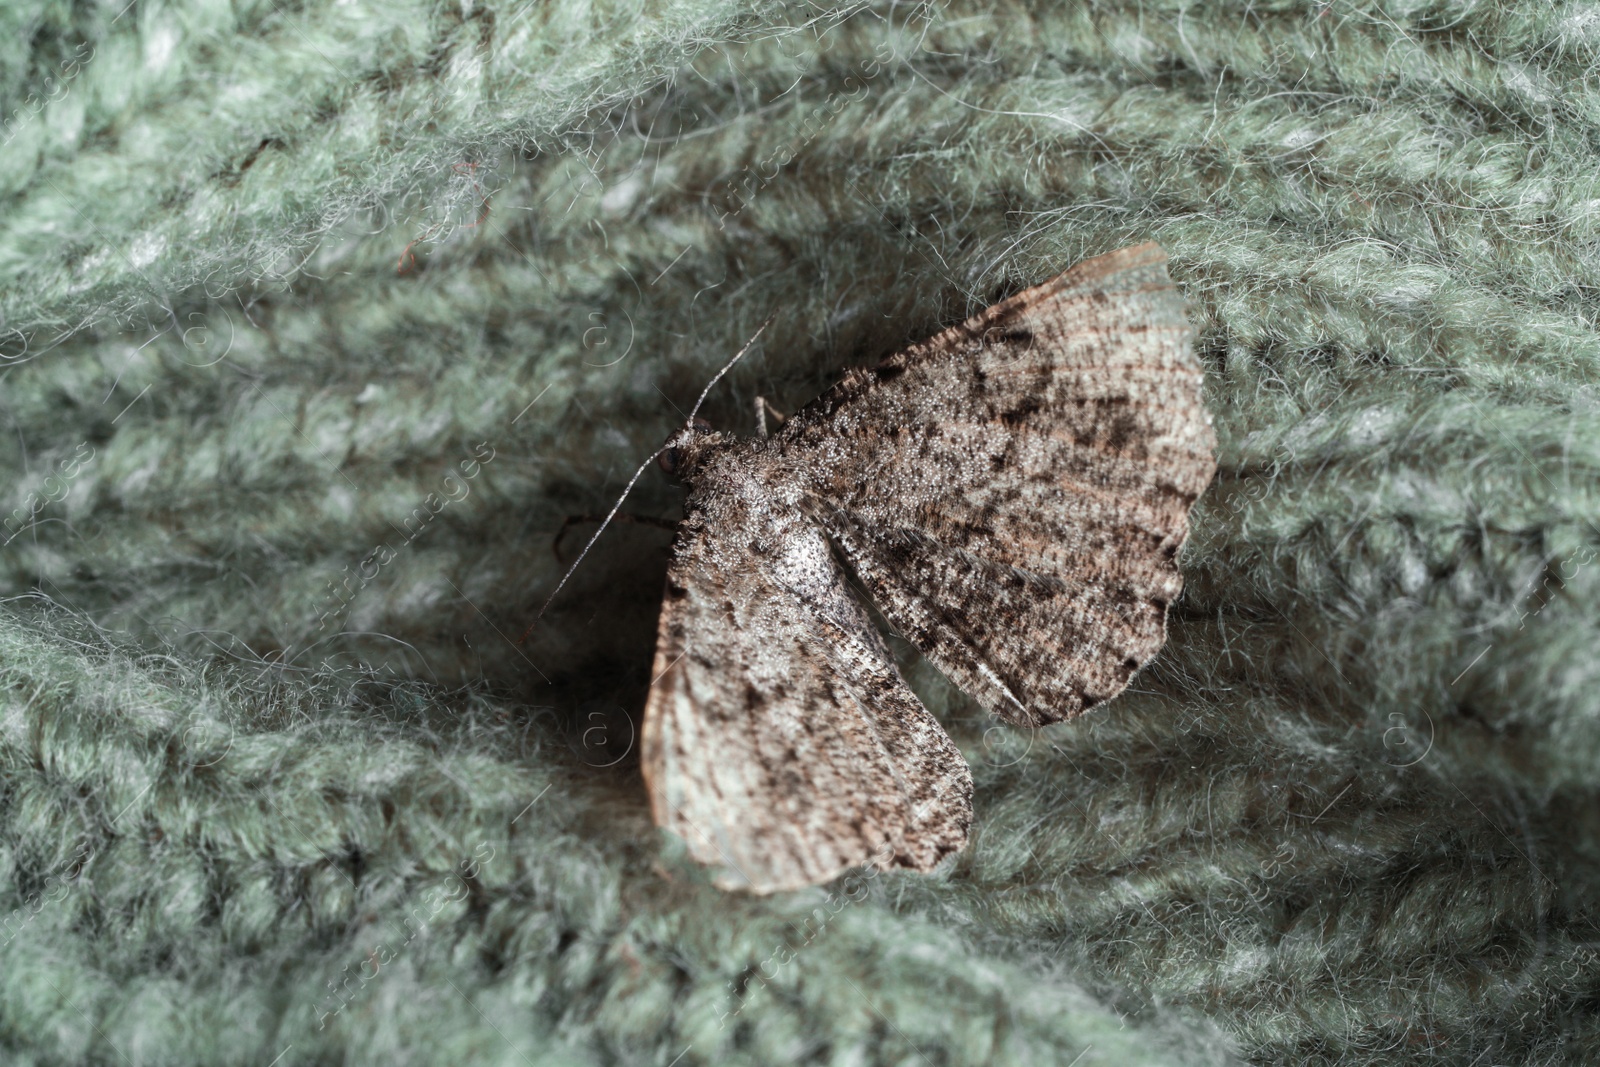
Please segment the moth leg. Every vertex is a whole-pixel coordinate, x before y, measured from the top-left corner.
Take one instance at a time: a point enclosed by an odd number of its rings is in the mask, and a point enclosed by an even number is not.
[[[764,438],[769,435],[767,421],[769,415],[781,428],[787,417],[767,402],[763,396],[756,396],[755,401],[756,417],[759,435]]]
[[[582,523],[599,523],[605,521],[606,515],[567,515],[551,542],[552,551],[558,563],[565,565],[560,549],[561,542],[566,532],[571,526]],[[678,525],[676,521],[622,512],[618,512],[611,520],[615,522],[627,522],[652,526],[674,532]]]

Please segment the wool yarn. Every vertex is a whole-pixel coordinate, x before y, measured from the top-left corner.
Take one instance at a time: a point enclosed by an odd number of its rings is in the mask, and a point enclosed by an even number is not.
[[[0,10],[0,448],[7,469],[0,519],[0,1049],[15,1064],[1559,1064],[1600,1058],[1596,891],[1600,886],[1599,528],[1600,10],[1590,4],[1425,0],[1107,0],[783,5],[719,0],[22,3]],[[858,873],[832,886],[766,898],[722,894],[650,820],[634,751],[670,534],[638,521],[607,530],[545,616],[520,640],[593,523],[558,534],[565,518],[603,512],[721,364],[771,315],[761,346],[714,389],[704,413],[720,427],[751,433],[754,396],[793,411],[839,376],[1087,256],[1148,239],[1163,243],[1195,324],[1219,439],[1219,476],[1197,507],[1167,647],[1125,694],[1079,721],[1030,732],[995,725],[899,641],[906,676],[966,752],[978,786],[971,846],[935,875]],[[647,473],[626,508],[670,523],[682,491]]]

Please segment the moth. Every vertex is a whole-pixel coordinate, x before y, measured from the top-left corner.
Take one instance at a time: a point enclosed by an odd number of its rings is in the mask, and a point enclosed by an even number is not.
[[[692,416],[657,455],[690,489],[672,550],[641,737],[641,764],[655,822],[680,836],[721,888],[767,893],[822,883],[858,865],[929,871],[965,844],[972,819],[973,777],[959,749],[904,681],[854,587],[864,589],[887,621],[964,692],[1008,724],[1035,726],[1070,719],[1118,694],[1164,644],[1168,606],[1183,588],[1177,557],[1187,535],[1189,509],[1213,477],[1215,441],[1183,301],[1167,274],[1165,251],[1150,242],[1094,257],[868,369],[855,369],[770,436],[735,438]]]

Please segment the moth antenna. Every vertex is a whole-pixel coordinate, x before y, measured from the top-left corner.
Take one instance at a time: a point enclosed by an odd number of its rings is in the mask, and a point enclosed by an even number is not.
[[[519,640],[519,644],[525,639],[556,597],[621,508],[626,497],[646,469],[666,451],[665,445],[644,461],[630,479],[615,504],[541,607],[534,620]],[[686,427],[692,424],[697,413],[714,386],[751,348],[774,319],[774,315],[768,317],[740,350],[711,379],[701,393],[685,423]]]
[[[740,350],[733,356],[731,360],[718,371],[706,385],[695,404],[686,421],[686,425],[692,423],[700,408],[717,382],[748,352],[768,326],[774,321],[775,315],[768,317]]]
[[[545,602],[535,617],[534,624],[541,618],[551,603],[620,509],[628,494],[650,464],[656,461],[666,450],[664,445],[644,461],[630,479],[613,507],[584,547]],[[525,631],[521,638],[525,640],[528,631]],[[533,628],[530,623],[529,632]]]

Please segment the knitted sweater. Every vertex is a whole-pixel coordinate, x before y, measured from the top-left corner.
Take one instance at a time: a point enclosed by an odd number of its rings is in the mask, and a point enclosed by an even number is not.
[[[0,593],[0,1058],[19,1064],[1472,1064],[1592,1063],[1600,1054],[1600,656],[1600,420],[1600,94],[1600,7],[1468,0],[782,4],[710,0],[17,1],[0,8]],[[1031,732],[997,725],[899,641],[903,671],[966,754],[977,782],[972,842],[950,866],[759,898],[722,892],[649,817],[636,751],[670,533],[640,521],[609,528],[523,641],[564,567],[551,547],[566,518],[603,512],[720,365],[771,315],[761,346],[715,388],[703,412],[719,427],[748,433],[756,394],[793,411],[841,375],[1099,251],[1159,240],[1196,326],[1221,469],[1195,509],[1167,646],[1121,697],[1077,721]],[[648,471],[625,508],[671,523],[682,489]],[[568,563],[593,523],[568,528],[559,547]]]

